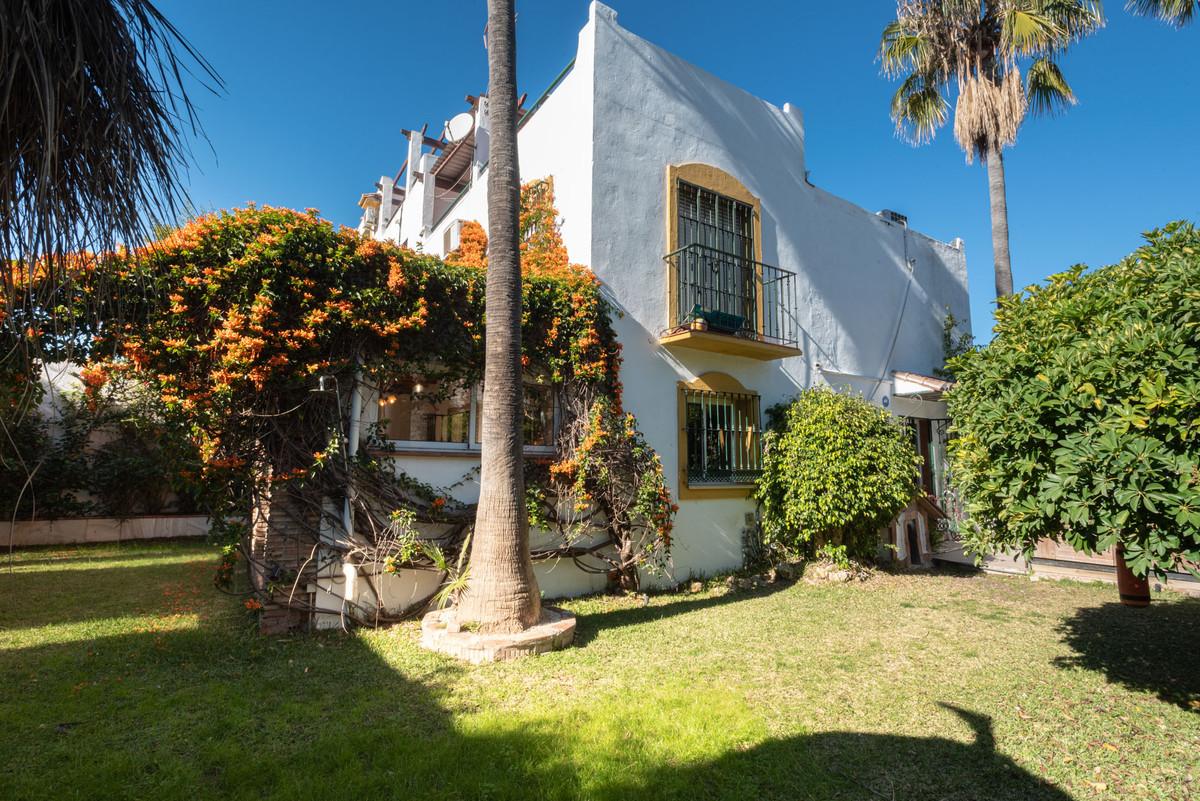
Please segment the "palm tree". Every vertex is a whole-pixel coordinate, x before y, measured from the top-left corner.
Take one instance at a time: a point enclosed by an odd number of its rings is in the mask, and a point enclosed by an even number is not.
[[[1051,114],[1074,103],[1076,99],[1055,58],[1070,45],[1104,26],[1100,3],[1089,0],[898,0],[897,18],[884,29],[879,54],[886,75],[903,79],[892,100],[891,113],[900,135],[917,145],[930,140],[949,117],[951,84],[957,91],[953,131],[970,164],[977,156],[987,166],[997,297],[1012,294],[1003,150],[1014,143],[1026,113]],[[1021,81],[1021,64],[1027,62],[1025,81]]]
[[[1136,14],[1146,16],[1153,16],[1177,27],[1181,27],[1195,20],[1197,14],[1200,10],[1200,0],[1129,0],[1127,7]]]
[[[486,292],[486,329],[481,480],[481,489],[470,556],[468,585],[458,609],[459,622],[477,622],[483,631],[516,632],[537,624],[541,613],[540,598],[531,563],[523,467],[523,390],[521,352],[522,287],[519,254],[519,168],[517,144],[517,114],[514,0],[488,0],[488,25],[489,101],[491,128],[488,197],[489,238]]]

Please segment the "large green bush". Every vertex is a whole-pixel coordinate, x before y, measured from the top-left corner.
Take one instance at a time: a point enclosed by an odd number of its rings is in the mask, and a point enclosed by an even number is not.
[[[872,559],[879,545],[879,532],[916,494],[919,459],[908,433],[894,416],[862,399],[823,388],[804,390],[787,406],[772,410],[773,430],[767,434],[763,473],[754,496],[761,506],[763,535],[766,545],[809,557],[822,547],[844,548],[847,556],[858,559]]]
[[[1147,244],[1118,264],[1088,272],[1078,266],[999,304],[994,338],[988,345],[957,358],[952,367],[959,381],[948,397],[957,439],[951,444],[952,474],[973,522],[966,529],[967,545],[978,554],[1012,546],[1030,553],[1040,537],[1061,538],[1080,551],[1096,552],[1120,543],[1134,572],[1197,569],[1200,557],[1200,233],[1190,224],[1176,223],[1146,235]]]

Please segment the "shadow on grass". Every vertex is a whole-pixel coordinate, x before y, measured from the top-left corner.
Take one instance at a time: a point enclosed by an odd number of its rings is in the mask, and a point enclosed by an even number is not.
[[[665,768],[650,774],[633,792],[622,790],[601,796],[613,799],[650,799],[662,797],[658,791],[666,785],[677,791],[668,797],[689,798],[822,799],[1029,799],[1033,801],[1066,801],[1070,797],[996,751],[989,717],[942,703],[971,727],[975,738],[968,744],[937,737],[912,737],[851,732],[833,732],[771,740],[744,751],[732,751],[711,762],[679,770]]]
[[[508,711],[454,695],[464,667],[423,654],[405,668],[390,663],[360,637],[338,635],[266,640],[239,630],[233,617],[186,631],[121,636],[0,653],[0,681],[15,697],[0,708],[0,781],[6,799],[52,799],[68,786],[74,799],[197,801],[212,798],[332,801],[352,798],[441,799],[594,799],[598,801],[694,801],[698,799],[1024,799],[1064,801],[1067,797],[996,752],[989,718],[950,706],[975,732],[970,744],[942,738],[832,732],[741,745],[715,732],[721,751],[714,757],[693,762],[677,757],[671,735],[690,737],[712,723],[701,706],[666,720],[637,707],[646,699],[628,698],[628,714],[608,715],[589,707],[575,711],[533,706],[538,690]]]
[[[658,604],[653,603],[654,596],[650,596],[652,602],[648,605],[579,614],[574,644],[578,647],[585,646],[592,641],[603,631],[633,625],[643,624],[724,605],[766,597],[794,586],[795,582],[784,582],[780,581],[757,589],[731,591],[722,595],[701,597]]]
[[[1059,626],[1064,640],[1076,653],[1055,660],[1056,666],[1104,672],[1110,681],[1120,683],[1131,689],[1156,693],[1160,699],[1200,714],[1200,598],[1167,602],[1156,600],[1149,608],[1139,609],[1126,607],[1118,603],[1107,603],[1097,607],[1083,608]]]

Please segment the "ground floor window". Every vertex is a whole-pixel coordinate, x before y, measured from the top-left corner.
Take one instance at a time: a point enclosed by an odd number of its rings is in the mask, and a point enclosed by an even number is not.
[[[760,398],[754,393],[716,391],[684,387],[683,391],[687,482],[689,486],[748,484],[757,479],[762,470],[762,432],[760,422]]]
[[[555,443],[554,438],[557,432],[555,419],[556,407],[554,391],[551,385],[527,380],[524,386],[524,413],[523,438],[526,448],[553,448]],[[476,408],[480,410],[479,420],[482,421],[482,386],[476,390]],[[475,444],[482,444],[482,424],[475,427]]]
[[[387,439],[398,445],[417,448],[446,447],[476,448],[482,443],[482,388],[417,377],[399,382],[387,392],[381,394],[379,418]],[[524,442],[527,450],[550,451],[554,449],[557,430],[557,405],[553,386],[530,379],[525,386]]]

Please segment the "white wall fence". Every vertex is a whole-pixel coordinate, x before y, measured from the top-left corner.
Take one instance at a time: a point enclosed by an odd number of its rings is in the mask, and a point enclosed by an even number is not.
[[[987,572],[1026,575],[1035,580],[1065,579],[1078,581],[1116,583],[1113,551],[1090,555],[1076,551],[1066,544],[1047,539],[1039,542],[1033,560],[1027,560],[1017,551],[985,557],[980,568]],[[1188,574],[1172,573],[1164,580],[1152,575],[1149,583],[1154,590],[1168,589],[1200,598],[1200,582]],[[948,537],[933,556],[935,560],[974,567],[974,558],[964,554],[961,544]]]
[[[18,521],[14,524],[0,525],[0,543],[7,547],[10,535],[12,547],[22,547],[115,542],[135,540],[205,537],[209,530],[209,520],[206,516],[188,515],[161,515],[157,516],[143,516],[121,519],[106,517],[93,517],[27,521]]]

